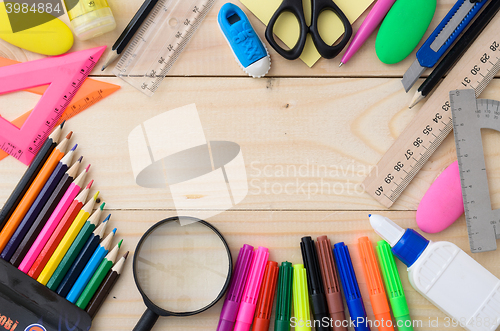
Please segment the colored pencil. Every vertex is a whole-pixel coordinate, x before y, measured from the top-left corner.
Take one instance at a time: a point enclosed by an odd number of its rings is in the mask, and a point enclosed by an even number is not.
[[[115,231],[113,231],[113,235],[108,235],[99,246],[93,254],[81,273],[78,277],[76,281],[66,297],[66,299],[74,304],[81,294],[83,290],[96,270],[107,254]]]
[[[37,281],[44,285],[46,285],[49,280],[70,247],[79,233],[85,225],[89,224],[89,229],[91,224],[95,219],[95,224],[99,223],[100,215],[105,204],[104,201],[99,208],[92,214],[91,218],[87,217],[84,215],[80,217],[80,213],[75,219],[50,258],[47,263],[43,270],[37,279]],[[97,192],[93,199],[94,201],[97,197]],[[93,225],[92,232],[95,227],[95,225]],[[81,213],[84,211],[82,209]],[[91,232],[90,230],[89,236]]]
[[[81,176],[84,176],[84,173],[88,171],[88,167],[82,171],[78,177],[74,178],[78,169],[71,168],[63,178],[36,219],[22,239],[9,262],[17,268],[20,264],[40,232],[50,217],[60,201],[75,179]]]
[[[82,250],[78,255],[74,261],[71,267],[58,287],[56,291],[60,296],[66,297],[72,288],[81,273],[93,255],[101,248],[106,250],[102,256],[108,253],[103,244],[107,244],[108,248],[111,242],[111,239],[114,235],[116,231],[116,227],[102,242],[103,243],[99,244],[100,236],[95,235],[90,237]],[[96,229],[95,234],[98,229]]]
[[[56,291],[65,276],[80,252],[84,252],[84,247],[87,242],[92,243],[95,241],[94,251],[97,246],[104,231],[111,214],[106,218],[101,225],[96,228],[99,222],[100,209],[98,209],[89,219],[78,234],[76,238],[71,245],[58,264],[56,269],[55,269],[46,285],[50,290]],[[53,258],[55,259],[59,259],[59,255]],[[100,206],[104,207],[104,204]]]
[[[27,273],[36,259],[51,235],[57,226],[72,202],[78,194],[85,180],[85,176],[76,179],[70,186],[41,231],[28,252],[19,266],[18,269],[26,273]],[[91,185],[92,181],[88,184]]]
[[[74,149],[63,157],[58,165],[41,191],[23,219],[9,240],[0,256],[3,259],[9,261],[21,241],[32,225],[61,181],[69,171],[68,168],[74,153]],[[73,170],[72,172],[77,172],[77,170]],[[78,166],[81,162],[77,162]]]
[[[83,218],[83,223],[87,220],[94,207],[95,201],[99,193],[98,191],[85,205],[84,204],[89,194],[90,188],[87,187],[78,195],[72,203],[59,223],[33,264],[28,273],[30,277],[37,279],[64,236],[70,227],[74,222],[80,222]]]
[[[59,142],[64,124],[66,123],[64,122],[58,126],[46,140],[30,165],[27,169],[22,177],[0,211],[0,230],[1,230],[16,208],[46,161]]]
[[[88,282],[75,304],[78,308],[85,309],[94,294],[115,262],[117,258],[119,249],[121,246],[123,240],[121,240],[106,256],[102,261],[97,269],[93,274],[91,278]]]
[[[104,279],[87,306],[86,311],[90,316],[93,319],[106,298],[114,286],[120,276],[124,266],[125,260],[127,259],[129,252],[127,251],[125,255],[113,266]]]
[[[0,232],[0,250],[3,250],[17,228],[33,203],[57,165],[64,155],[72,132],[70,132],[62,142],[54,149],[26,192],[18,205]]]

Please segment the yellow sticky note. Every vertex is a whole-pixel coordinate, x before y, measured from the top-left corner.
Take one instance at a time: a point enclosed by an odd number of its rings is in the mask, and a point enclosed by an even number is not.
[[[318,26],[321,36],[326,43],[333,44],[344,32],[344,28],[339,18],[331,11],[326,11],[322,13],[318,22]],[[299,27],[296,18],[290,13],[285,13],[278,19],[273,32],[290,48],[294,46],[299,36]],[[267,25],[274,13],[282,3],[282,0],[239,0],[261,21]],[[369,7],[373,0],[335,0],[336,5],[341,9],[352,24]],[[300,58],[311,68],[321,56],[316,49],[309,34],[308,34],[304,50]],[[304,12],[307,24],[310,25],[311,15],[311,0],[303,0]]]

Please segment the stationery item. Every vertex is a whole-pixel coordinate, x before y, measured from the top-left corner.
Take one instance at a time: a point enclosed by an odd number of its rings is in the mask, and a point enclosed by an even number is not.
[[[190,316],[207,310],[220,300],[228,287],[232,269],[231,253],[223,237],[213,226],[206,222],[192,217],[179,216],[163,220],[152,226],[143,236],[140,240],[135,251],[133,262],[134,280],[147,308],[143,315],[134,328],[137,331],[146,331],[152,329],[159,316]],[[178,282],[179,275],[183,276],[183,282]],[[178,270],[175,274],[170,270]],[[210,246],[210,250],[205,249]]]
[[[32,247],[28,251],[18,268],[23,272],[27,273],[40,253],[69,207],[79,192],[85,179],[86,171],[83,176],[78,178],[72,183],[48,220],[35,240]],[[93,182],[92,180],[86,187],[90,188]]]
[[[330,241],[326,236],[321,236],[317,238],[316,245],[317,253],[322,276],[323,284],[325,291],[326,298],[329,310],[330,318],[332,322],[332,327],[334,331],[347,331],[347,328],[344,323],[346,319],[344,311],[344,305],[340,287],[341,285],[338,276],[337,269],[334,262],[333,251]]]
[[[303,262],[307,272],[307,276],[309,299],[311,306],[314,319],[314,324],[317,331],[326,331],[331,330],[330,323],[324,324],[324,320],[329,320],[329,311],[323,286],[323,281],[321,276],[321,272],[315,248],[315,244],[311,237],[307,236],[302,238],[300,244]]]
[[[16,2],[4,2],[0,3],[0,38],[13,45],[29,51],[46,55],[59,55],[67,52],[73,46],[73,35],[70,29],[59,19],[50,14],[49,12],[45,12],[45,2],[41,3],[41,6],[36,9],[33,7],[29,10],[22,8],[15,6]],[[34,24],[23,29],[18,28],[20,18],[9,17],[8,12],[13,16],[16,12],[16,7],[18,15],[22,15],[22,21],[27,22],[35,22],[40,24]],[[49,11],[52,13],[52,6]],[[64,13],[61,7],[60,12]],[[60,6],[58,2],[56,6]]]
[[[216,0],[158,0],[158,2],[128,45],[114,69],[114,74],[148,96],[152,96],[175,62],[213,5]]]
[[[90,188],[85,188],[74,200],[61,220],[45,245],[30,269],[28,275],[37,280],[42,271],[69,229],[75,222],[82,225],[88,218],[93,209],[95,202],[99,193],[99,191],[84,205],[83,205],[88,195]]]
[[[86,211],[89,210],[89,215],[92,208],[84,208],[71,225],[52,255],[41,273],[37,279],[37,281],[47,286],[47,284],[58,267],[63,258],[73,244],[80,232],[83,231],[82,237],[86,237],[85,239],[81,238],[81,247],[83,247],[84,243],[88,238],[98,223],[105,204],[104,201],[97,210],[89,218]],[[92,200],[86,204],[93,206],[94,202],[97,198],[98,191],[94,196]]]
[[[45,163],[16,208],[4,226],[0,233],[0,250],[3,250],[8,242],[28,211],[52,173],[53,172],[64,155],[68,144],[68,140],[71,136],[72,132],[70,132],[62,142],[53,150]]]
[[[277,288],[276,308],[274,330],[277,331],[290,331],[290,325],[292,314],[292,306],[293,272],[293,268],[291,262],[283,262],[279,268]]]
[[[334,44],[339,37],[341,37],[344,31],[342,24],[337,18],[335,14],[327,10],[321,14],[322,18],[318,22],[318,30],[325,41],[330,45]],[[262,22],[267,25],[277,8],[282,4],[282,0],[242,0],[241,2]],[[279,23],[274,28],[274,34],[290,48],[296,44],[298,37],[297,20],[291,15],[284,15],[279,19]],[[373,0],[360,0],[356,1],[344,0],[336,0],[335,2],[351,23],[354,23],[363,12],[369,7]],[[311,68],[321,56],[316,49],[312,41],[309,35],[300,59]],[[303,1],[304,13],[311,13],[311,1]],[[311,15],[304,15],[309,18]]]
[[[107,254],[113,237],[117,229],[114,229],[112,233],[109,234],[107,238],[103,240],[103,241],[96,250],[77,279],[73,286],[66,297],[67,300],[73,303],[75,303],[84,289],[90,279],[100,264]],[[122,241],[120,241],[117,247],[121,246]]]
[[[471,252],[476,253],[497,250],[496,240],[500,235],[497,231],[499,209],[493,210],[491,203],[489,187],[482,142],[481,129],[486,128],[500,131],[499,110],[500,102],[487,99],[476,99],[476,92],[471,89],[466,90],[456,90],[450,92],[450,101],[453,118],[453,125],[460,175],[460,182],[461,186]]]
[[[462,195],[462,191],[458,161],[455,161],[445,169],[431,185],[420,202],[416,214],[416,221],[418,226],[423,232],[432,233],[436,233],[445,229],[458,219],[464,212],[464,205]]]
[[[376,261],[375,252],[372,246],[372,244],[368,237],[362,237],[358,239],[359,252],[369,293],[370,300],[375,317],[378,321],[378,330],[394,331],[393,325],[390,312],[389,304],[387,300],[386,294],[380,271]]]
[[[262,77],[269,72],[271,61],[267,49],[256,33],[247,17],[239,7],[231,3],[226,3],[221,8],[218,15],[218,25],[233,53],[237,62],[246,74],[255,78]]]
[[[87,40],[96,37],[113,30],[116,28],[116,23],[110,8],[106,0],[89,1],[79,0],[77,2],[70,0],[63,0],[75,35],[81,40]]]
[[[278,271],[279,270],[277,262],[273,261],[268,261],[265,269],[261,289],[257,303],[256,314],[253,322],[252,331],[265,331],[269,330],[270,320],[276,288],[277,283]]]
[[[28,118],[20,129],[3,118],[0,118],[0,148],[26,164],[30,163],[70,102],[104,51],[105,47],[97,47],[97,48],[76,52],[56,57],[51,57],[33,61],[16,64],[0,68],[0,93],[14,92],[29,87],[50,84],[51,88],[44,93]]]
[[[500,18],[497,13],[496,18],[487,26],[478,38],[473,47],[468,50],[461,59],[415,116],[411,123],[400,135],[363,182],[367,192],[383,205],[387,207],[391,206],[452,129],[452,119],[449,101],[449,91],[458,88],[474,88],[477,96],[482,92],[500,68],[500,46],[498,40],[498,32],[500,28]]]
[[[109,294],[116,283],[121,274],[126,260],[129,252],[127,251],[120,259],[111,269],[106,275],[104,279],[101,283],[85,310],[90,316],[93,319],[97,313],[106,298]]]
[[[454,244],[450,242],[433,242],[427,240],[415,231],[411,229],[404,230],[388,218],[378,215],[369,215],[370,223],[375,232],[388,242],[395,256],[407,265],[410,283],[414,288],[418,292],[451,318],[460,322],[460,326],[468,330],[495,330],[500,323],[500,309],[496,303],[500,281],[480,264]],[[488,320],[490,323],[481,323]]]
[[[416,53],[416,59],[405,73],[402,80],[403,87],[407,93],[417,80],[427,68],[432,68],[439,60],[474,18],[487,1],[482,1],[458,0],[448,13]]]
[[[233,276],[230,283],[222,309],[217,329],[217,331],[232,331],[238,312],[243,293],[248,277],[248,275],[254,254],[253,247],[246,244],[240,249],[236,263]]]
[[[336,244],[335,243],[333,251],[336,263],[338,268],[344,295],[349,312],[351,321],[354,325],[355,331],[369,331],[370,329],[365,309],[352,263],[348,248],[343,242],[340,242]]]
[[[78,308],[85,309],[97,289],[105,277],[108,272],[112,267],[115,262],[118,255],[118,251],[123,241],[122,239],[104,258],[95,272],[92,276],[87,284],[75,304]]]
[[[18,267],[31,247],[41,231],[68,190],[73,182],[77,180],[79,177],[83,177],[88,172],[90,165],[88,165],[74,181],[73,179],[74,175],[73,173],[65,175],[40,213],[18,246],[18,247],[12,256],[10,261],[12,265]]]
[[[500,2],[496,1],[490,1],[486,8],[482,11],[476,19],[443,59],[418,89],[411,101],[409,108],[411,108],[427,96],[438,84],[446,74],[455,64],[468,49],[471,44],[476,40],[479,35],[490,22],[500,9]]]
[[[159,0],[145,0],[139,9],[131,20],[125,28],[119,37],[113,45],[106,59],[104,64],[101,69],[103,72],[110,64],[114,62],[123,51],[139,28]]]
[[[376,40],[375,47],[376,53],[380,61],[387,64],[392,64],[400,62],[408,56],[416,47],[424,35],[434,15],[436,7],[436,0],[399,0],[392,6],[380,27]]]
[[[413,331],[413,322],[409,314],[409,310],[404,292],[401,281],[393,254],[392,254],[390,245],[385,240],[381,240],[377,242],[376,250],[382,273],[389,300],[396,323],[398,331]]]
[[[294,317],[292,317],[290,321],[292,325],[296,331],[311,331],[311,326],[309,304],[309,300],[307,278],[307,272],[303,264],[294,264],[293,267],[293,297]]]
[[[252,323],[256,307],[258,297],[261,286],[265,268],[269,255],[268,249],[264,247],[258,247],[254,254],[247,281],[240,305],[235,324],[234,331],[248,331]]]
[[[99,246],[101,240],[104,236],[104,232],[108,222],[104,222],[96,228],[84,244],[80,251],[67,251],[73,255],[65,256],[61,262],[61,264],[67,266],[62,270],[56,270],[53,276],[57,277],[59,284],[55,283],[54,284],[52,278],[46,286],[56,291],[61,296],[66,297],[86,265]],[[117,229],[113,229],[112,234],[108,234],[108,237],[113,236]],[[71,263],[66,259],[73,260]]]
[[[30,165],[27,169],[7,200],[0,211],[0,230],[2,229],[18,205],[33,181],[60,140],[62,130],[64,123],[60,124],[62,125],[57,126],[47,139],[45,141],[40,150]]]
[[[396,0],[378,0],[375,4],[370,12],[361,25],[359,29],[353,38],[342,58],[339,67],[348,62],[349,60],[357,51],[374,31],[381,22],[393,5]]]

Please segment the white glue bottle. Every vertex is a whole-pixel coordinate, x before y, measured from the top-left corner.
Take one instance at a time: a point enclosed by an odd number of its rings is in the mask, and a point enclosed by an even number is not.
[[[500,322],[500,280],[453,243],[444,241],[436,242],[429,241],[412,229],[405,230],[386,217],[379,215],[369,215],[370,222],[375,232],[390,244],[393,254],[408,266],[409,280],[414,289],[467,330],[495,330]]]

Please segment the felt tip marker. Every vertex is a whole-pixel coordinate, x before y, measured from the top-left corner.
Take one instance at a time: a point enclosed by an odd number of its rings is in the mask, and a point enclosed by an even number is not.
[[[269,331],[270,320],[277,282],[278,270],[278,263],[274,261],[268,261],[266,265],[258,301],[257,300],[257,305],[255,317],[253,323],[252,331]]]
[[[274,331],[290,331],[290,323],[292,308],[293,270],[292,264],[289,262],[282,262],[282,263],[279,269],[277,289],[276,309]]]
[[[303,264],[296,264],[292,266],[294,270],[293,277],[293,298],[294,316],[290,320],[296,331],[311,331],[310,311],[307,278],[307,273],[305,268]]]

